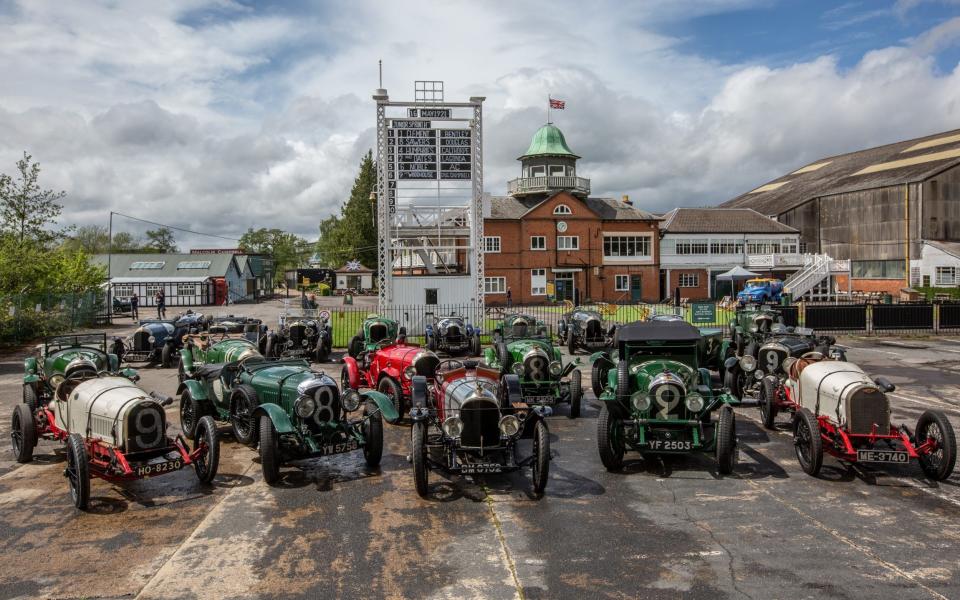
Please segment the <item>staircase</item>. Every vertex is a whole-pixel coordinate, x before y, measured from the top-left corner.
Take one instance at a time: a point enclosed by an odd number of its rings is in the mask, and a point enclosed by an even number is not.
[[[791,294],[794,299],[798,299],[812,290],[819,284],[829,277],[832,260],[830,256],[823,254],[805,254],[804,259],[804,266],[784,281],[784,292]]]

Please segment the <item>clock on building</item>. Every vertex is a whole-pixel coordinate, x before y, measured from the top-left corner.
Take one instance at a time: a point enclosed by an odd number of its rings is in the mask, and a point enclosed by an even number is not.
[[[567,223],[564,221],[558,221],[556,225],[557,230],[558,232],[563,233],[567,231]]]

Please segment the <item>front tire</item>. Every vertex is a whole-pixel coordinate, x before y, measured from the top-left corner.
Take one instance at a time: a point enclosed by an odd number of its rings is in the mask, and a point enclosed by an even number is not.
[[[169,344],[164,344],[161,350],[161,367],[166,368],[170,368],[172,365],[172,355],[174,350],[171,344],[167,343]]]
[[[399,416],[398,419],[403,417],[404,411],[404,404],[401,385],[396,381],[388,376],[382,378],[378,386],[378,391],[388,396],[395,407]]]
[[[550,454],[549,432],[545,422],[539,419],[534,427],[533,446],[534,459],[532,477],[534,493],[539,497],[543,494],[547,484],[549,476]]]
[[[566,342],[568,353],[572,356],[576,354],[576,341],[573,330],[572,326],[567,329],[567,334]]]
[[[329,357],[329,352],[330,350],[325,341],[319,338],[315,350],[315,362],[319,363],[323,363],[327,361]]]
[[[194,399],[188,390],[184,390],[181,395],[179,408],[181,429],[186,437],[192,440],[197,438],[198,425],[200,420],[203,415],[199,402]]]
[[[716,458],[718,466],[718,470],[720,474],[727,475],[733,472],[736,461],[736,430],[734,413],[732,408],[728,406],[723,406],[720,411],[716,432],[717,439],[716,442]]]
[[[735,365],[726,371],[724,382],[724,387],[728,388],[731,394],[739,400],[742,400],[743,390],[743,382],[742,371],[738,365]]]
[[[218,472],[220,444],[219,433],[212,417],[208,415],[200,418],[195,430],[196,438],[194,445],[194,451],[202,444],[206,445],[207,450],[194,461],[195,472],[200,482],[204,484],[210,484]]]
[[[269,485],[273,485],[279,480],[280,470],[280,461],[279,446],[276,431],[270,418],[265,415],[261,415],[259,425],[260,445],[259,450],[263,477],[265,482]]]
[[[369,468],[374,469],[378,467],[381,461],[383,452],[383,423],[382,416],[375,405],[368,402],[365,411],[368,416],[363,426],[363,432],[365,439],[365,444],[363,448],[363,452],[366,463]]]
[[[436,351],[437,345],[435,336],[431,335],[426,335],[426,347],[428,351],[434,352]]]
[[[796,454],[801,467],[808,475],[817,476],[822,466],[823,456],[822,440],[817,420],[807,408],[801,408],[794,417],[794,442]]]
[[[83,438],[78,433],[71,433],[67,441],[67,466],[65,472],[68,482],[72,501],[75,507],[80,510],[87,510],[89,504],[90,486],[89,464]]]
[[[239,443],[249,446],[255,445],[257,440],[256,424],[252,415],[253,411],[258,405],[257,392],[249,385],[244,384],[239,386],[232,394],[230,415],[231,425],[234,436]]]
[[[23,402],[28,406],[31,413],[34,413],[40,404],[36,388],[33,384],[24,384],[23,389]]]
[[[358,358],[363,349],[364,339],[362,335],[357,335],[352,338],[349,344],[348,349],[348,355],[356,360]]]
[[[36,426],[33,413],[28,405],[23,402],[16,406],[12,416],[11,427],[11,436],[12,448],[15,459],[18,463],[26,463],[32,461],[33,451],[37,442]]]
[[[599,399],[606,385],[608,372],[609,372],[609,364],[604,360],[602,359],[595,362],[591,371],[591,385],[594,395]]]
[[[474,334],[471,345],[471,354],[478,357],[481,356],[481,342],[479,334]]]
[[[935,440],[938,448],[932,452],[920,455],[918,459],[922,470],[931,479],[937,481],[946,480],[953,472],[956,460],[957,450],[957,444],[954,430],[945,415],[941,411],[928,410],[923,413],[918,420],[915,432],[915,444],[918,446],[923,444],[929,439]]]
[[[776,386],[777,388],[777,379],[774,377],[765,377],[761,385],[760,393],[759,406],[761,413],[762,423],[765,428],[771,430],[775,428],[775,423],[778,412]]]
[[[602,464],[610,472],[620,471],[623,467],[624,447],[623,439],[624,433],[622,422],[616,417],[612,415],[607,405],[603,403],[597,420],[598,426],[598,448]]]
[[[500,370],[501,374],[506,374],[510,372],[509,370],[510,356],[506,343],[502,340],[501,340],[496,343],[496,352],[500,365]]]
[[[426,423],[421,421],[413,424],[412,431],[412,461],[414,473],[414,481],[417,494],[421,497],[427,497],[428,493],[428,476],[426,438]]]
[[[569,418],[574,419],[578,418],[581,414],[582,392],[581,374],[579,370],[574,370],[571,375],[569,390],[570,390],[570,407]]]

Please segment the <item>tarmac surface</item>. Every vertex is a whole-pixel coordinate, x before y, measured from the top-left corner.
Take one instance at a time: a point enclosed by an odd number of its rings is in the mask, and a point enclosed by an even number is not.
[[[587,390],[585,412],[578,420],[567,419],[565,404],[549,420],[553,458],[546,494],[539,500],[532,495],[529,471],[474,480],[431,473],[431,498],[417,497],[409,462],[409,426],[385,426],[385,454],[379,470],[367,471],[360,452],[287,465],[276,488],[264,484],[256,451],[235,443],[224,427],[220,469],[212,488],[200,485],[191,469],[120,486],[93,479],[90,514],[73,509],[63,474],[65,458],[58,444],[42,441],[31,464],[16,465],[6,442],[0,455],[0,598],[708,598],[795,599],[808,598],[960,598],[960,474],[937,484],[926,479],[916,464],[880,468],[845,465],[827,456],[820,478],[808,477],[799,467],[785,418],[776,432],[762,429],[757,408],[737,410],[740,459],[733,476],[720,476],[710,455],[644,460],[631,453],[623,473],[605,472],[596,449],[596,400]],[[843,338],[850,360],[894,382],[894,421],[912,426],[926,407],[942,409],[960,432],[960,338]],[[0,359],[0,436],[9,440],[10,413],[21,397],[22,353]],[[171,396],[176,390],[176,369],[143,368],[141,386]],[[275,321],[276,304],[230,309]],[[178,427],[177,404],[166,409],[172,430]],[[339,381],[339,363],[317,365]],[[590,368],[580,355],[585,382]]]

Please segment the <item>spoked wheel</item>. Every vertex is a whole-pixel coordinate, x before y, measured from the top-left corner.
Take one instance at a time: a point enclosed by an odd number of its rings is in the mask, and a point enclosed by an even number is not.
[[[404,411],[402,389],[396,381],[390,377],[384,377],[380,382],[378,386],[378,391],[388,396],[395,407],[400,418],[403,417]]]
[[[919,463],[924,473],[930,478],[936,481],[946,480],[952,474],[956,461],[957,445],[954,431],[949,421],[942,412],[930,410],[923,413],[917,423],[915,438],[915,443],[918,447],[929,441],[935,441],[936,448],[931,452],[919,455]]]
[[[186,437],[192,440],[196,439],[198,426],[201,415],[199,404],[192,396],[189,391],[185,389],[181,395],[179,408],[180,416],[181,429]]]
[[[610,366],[602,359],[595,362],[591,370],[591,385],[594,395],[599,399],[606,385]]]
[[[365,408],[366,420],[363,426],[363,431],[365,442],[363,449],[364,456],[367,466],[372,469],[378,467],[381,461],[383,450],[383,424],[382,415],[377,408],[375,404],[368,402]]]
[[[746,380],[746,374],[737,364],[730,369],[726,371],[724,382],[724,387],[728,388],[731,394],[738,399],[742,400],[743,391]]]
[[[194,466],[196,474],[201,483],[208,484],[212,482],[218,471],[220,443],[218,430],[212,417],[208,415],[200,418],[195,429],[195,436],[194,451],[201,446],[205,446],[206,451],[201,453],[194,461]]]
[[[413,424],[412,431],[412,461],[414,473],[414,480],[417,493],[420,497],[427,497],[428,493],[428,480],[427,451],[426,442],[427,434],[425,422],[420,421]]]
[[[802,468],[808,475],[816,476],[822,467],[823,455],[822,441],[818,422],[812,413],[807,408],[801,408],[794,416],[794,442],[796,454]]]
[[[346,367],[341,370],[340,379],[340,384],[341,392],[353,388],[350,384],[349,376]]]
[[[26,463],[32,461],[33,453],[37,440],[36,427],[32,411],[27,404],[21,403],[16,406],[11,420],[11,440],[13,453],[17,462]]]
[[[256,424],[252,417],[252,413],[257,404],[257,397],[256,392],[250,385],[240,385],[234,393],[231,404],[231,424],[234,436],[239,443],[250,446],[254,445],[257,440]]]
[[[716,457],[719,473],[725,475],[732,473],[735,466],[737,457],[735,415],[731,406],[725,406],[720,409],[716,432]]]
[[[777,386],[777,380],[773,377],[767,377],[763,380],[760,391],[759,405],[763,426],[768,429],[774,429],[776,418],[778,412],[776,388]]]
[[[534,428],[533,443],[533,450],[534,458],[532,471],[533,491],[538,496],[543,494],[547,484],[549,475],[550,451],[549,432],[546,423],[542,420],[538,420]]]
[[[605,402],[601,407],[597,422],[598,426],[598,448],[602,464],[607,470],[613,472],[621,470],[623,466],[624,449],[624,430],[622,421],[611,414],[607,406]]]
[[[581,374],[579,370],[574,370],[571,375],[570,385],[569,389],[570,399],[570,407],[569,418],[574,419],[578,418],[581,412],[582,394],[582,389]]]
[[[89,468],[87,454],[83,439],[78,433],[69,434],[67,442],[67,465],[64,473],[67,478],[70,489],[71,498],[75,507],[81,510],[86,510],[89,504],[90,486]]]

